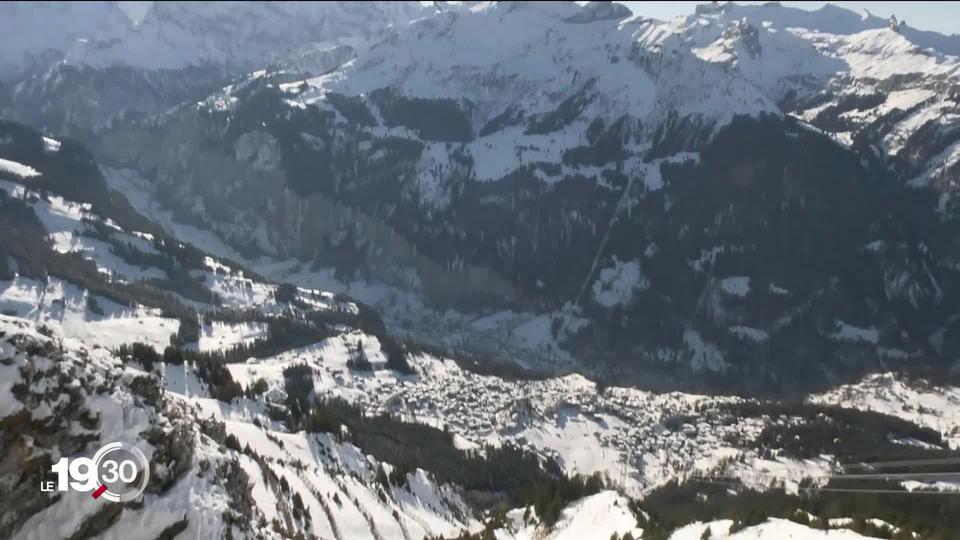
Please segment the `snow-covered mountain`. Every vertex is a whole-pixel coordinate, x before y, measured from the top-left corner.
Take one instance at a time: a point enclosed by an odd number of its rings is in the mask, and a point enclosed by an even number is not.
[[[0,78],[9,79],[44,55],[59,55],[62,62],[99,68],[127,66],[152,70],[218,65],[233,73],[255,69],[288,50],[316,42],[324,42],[346,37],[363,38],[383,28],[404,24],[419,15],[421,8],[416,2],[371,2],[287,3],[246,1],[229,4],[186,2],[158,2],[152,5],[143,18],[134,24],[114,2],[55,3],[12,2],[4,5],[0,22],[4,46],[0,62]],[[57,32],[43,31],[55,27]]]
[[[230,78],[258,68],[305,47],[364,39],[388,27],[405,24],[423,11],[417,2],[276,2],[248,1],[227,4],[203,2],[156,2],[136,24],[113,2],[54,3],[12,2],[4,4],[0,16],[0,95],[11,94],[9,106],[0,99],[0,110],[7,110],[11,116],[61,132],[82,131],[101,125],[114,116],[126,112],[157,113],[186,100],[194,100],[225,84]]]
[[[252,263],[260,257],[301,262],[263,267],[278,278],[364,292],[396,328],[446,347],[492,353],[552,371],[576,366],[600,376],[623,373],[653,387],[798,389],[906,364],[948,368],[957,361],[955,188],[957,69],[954,39],[830,7],[813,12],[775,6],[704,5],[690,16],[664,22],[633,15],[611,4],[484,2],[435,5],[427,15],[368,40],[308,48],[240,79],[196,104],[189,103],[145,121],[120,122],[100,135],[97,151],[114,166],[138,171],[149,200],[216,232]]]
[[[403,25],[420,14],[422,8],[415,2],[319,2],[315,3],[239,2],[230,4],[185,2],[156,2],[137,24],[131,25],[122,36],[72,52],[67,61],[100,67],[121,64],[150,69],[176,69],[200,65],[221,65],[231,72],[256,69],[288,50],[316,42],[325,42],[348,37],[363,39],[387,27]]]
[[[609,2],[215,3],[158,3],[135,25],[112,4],[4,4],[1,9],[0,92],[0,483],[0,538],[456,538],[467,539],[950,538],[960,527],[956,476],[909,460],[954,458],[960,444],[956,377],[960,364],[960,251],[956,198],[960,40],[830,6],[812,12],[780,6],[703,5],[687,17],[658,22]],[[122,505],[35,490],[59,456],[86,456],[113,439],[134,444],[147,454],[153,478],[143,499]],[[908,460],[899,473],[870,479],[844,478],[868,461]],[[38,37],[49,22],[62,25],[56,37]],[[847,488],[899,492],[862,497]]]
[[[4,3],[0,10],[0,33],[3,45],[0,54],[0,80],[9,81],[33,65],[49,65],[61,59],[66,53],[95,39],[107,41],[113,39],[127,31],[131,21],[114,2],[94,2],[73,3],[69,2],[47,3],[17,1]]]
[[[831,526],[864,531],[854,515],[884,515],[874,507],[802,517],[801,481],[826,483],[837,464],[874,451],[887,455],[903,447],[935,456],[957,444],[957,423],[934,423],[889,399],[891,417],[814,405],[791,409],[735,397],[647,392],[625,387],[602,387],[579,375],[525,381],[468,370],[490,368],[397,344],[370,309],[345,297],[276,283],[184,244],[110,193],[89,154],[74,141],[50,138],[8,121],[0,125],[0,342],[0,519],[7,538],[46,538],[58,536],[280,538],[300,534],[322,538],[454,538],[464,531],[513,539],[651,536],[667,531],[671,538],[700,537],[708,526],[716,537],[770,537],[781,532],[827,538],[805,522],[830,518]],[[141,503],[105,506],[82,492],[53,496],[33,488],[59,456],[81,456],[112,440],[135,444],[149,457],[152,479]],[[745,491],[784,493],[785,503],[770,515],[794,520],[745,518],[673,521],[659,514],[658,496],[687,488],[724,502],[726,498],[695,481],[677,484],[692,476],[739,478]],[[548,503],[529,489],[548,479],[580,474],[606,479],[602,486]],[[901,396],[922,395],[927,406],[955,401],[957,389],[890,379]],[[856,399],[861,391],[846,386],[810,399],[817,404]],[[901,489],[952,490],[951,483],[907,482]],[[793,429],[826,430],[830,434],[805,437],[802,444],[791,443]],[[898,530],[907,524],[878,522],[875,531]],[[192,240],[202,235],[180,228]]]

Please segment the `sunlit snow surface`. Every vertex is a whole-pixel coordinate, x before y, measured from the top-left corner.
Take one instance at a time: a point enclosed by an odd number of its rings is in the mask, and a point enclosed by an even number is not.
[[[6,173],[21,178],[29,178],[37,176],[40,174],[37,170],[31,167],[15,161],[0,158],[0,174]]]
[[[378,496],[373,478],[379,464],[349,444],[339,442],[329,434],[288,433],[266,420],[263,405],[243,400],[232,405],[212,400],[187,366],[165,366],[164,371],[165,400],[162,412],[146,406],[129,390],[132,379],[147,375],[134,365],[124,365],[105,348],[87,348],[86,343],[96,343],[96,338],[63,340],[65,359],[59,365],[43,364],[43,358],[18,355],[8,340],[22,335],[41,342],[52,339],[38,333],[34,322],[0,315],[0,376],[0,415],[5,416],[25,407],[14,398],[9,386],[20,382],[20,370],[25,366],[62,371],[74,389],[96,387],[97,381],[108,382],[112,389],[105,394],[90,395],[82,405],[101,415],[97,430],[101,441],[123,441],[137,445],[149,456],[153,451],[140,434],[152,424],[162,425],[174,415],[189,418],[196,447],[192,467],[168,492],[147,495],[142,508],[125,510],[116,524],[105,532],[103,538],[154,538],[166,527],[187,516],[189,537],[219,537],[225,529],[220,517],[231,503],[211,471],[202,472],[201,462],[237,459],[252,483],[249,488],[256,506],[254,516],[264,515],[264,526],[250,525],[266,537],[279,537],[268,523],[279,514],[290,514],[289,494],[279,493],[276,481],[266,485],[263,467],[287,479],[294,493],[299,493],[313,518],[311,529],[319,536],[332,538],[336,529],[349,538],[399,538],[457,534],[459,530],[477,527],[456,489],[438,485],[422,471],[412,472],[407,487],[392,487],[389,499]],[[14,538],[51,538],[68,536],[103,505],[85,493],[66,493],[53,504],[33,515]],[[263,461],[262,466],[248,456],[223,448],[196,431],[196,422],[212,416],[225,422],[226,430]],[[27,407],[34,417],[50,413],[46,401]]]
[[[748,528],[733,534],[728,534],[732,521],[728,520],[719,520],[707,523],[696,523],[688,525],[676,531],[671,535],[670,540],[700,540],[705,530],[709,528],[711,532],[710,539],[727,540],[837,540],[856,540],[875,537],[866,537],[852,531],[843,529],[833,530],[822,530],[816,529],[784,519],[770,519],[765,523]]]
[[[836,405],[864,410],[869,410],[898,417],[921,426],[929,427],[941,433],[952,448],[960,448],[960,388],[942,386],[922,381],[911,383],[901,380],[892,374],[876,374],[865,377],[861,382],[842,386],[808,398],[812,403]]]
[[[723,442],[730,437],[753,441],[767,424],[762,419],[732,419],[724,423],[701,416],[687,424],[668,429],[663,425],[669,417],[699,416],[698,411],[741,400],[737,398],[703,396],[679,393],[659,394],[614,386],[601,391],[589,379],[576,375],[533,381],[509,381],[493,376],[481,376],[458,367],[455,362],[424,355],[412,359],[417,375],[403,376],[387,369],[376,339],[355,332],[270,357],[228,366],[234,379],[246,388],[261,379],[267,382],[269,400],[282,400],[284,393],[283,369],[302,364],[311,369],[314,392],[320,397],[341,398],[359,405],[370,414],[392,413],[408,421],[423,423],[452,432],[460,447],[498,446],[507,443],[518,445],[555,460],[570,474],[605,474],[620,488],[635,496],[672,479],[682,478],[695,471],[710,473],[732,458],[744,457],[724,473],[742,475],[746,484],[763,489],[775,478],[794,491],[803,477],[821,477],[830,473],[830,455],[813,460],[761,459],[753,450]],[[360,342],[375,370],[361,373],[346,368],[351,347]],[[762,473],[753,479],[750,472]]]
[[[219,517],[232,502],[213,476],[198,473],[201,460],[237,460],[251,482],[248,489],[256,506],[254,513],[268,521],[290,511],[288,496],[278,492],[276,484],[264,481],[263,467],[286,479],[294,493],[299,493],[313,517],[312,532],[347,538],[418,538],[426,534],[453,536],[463,529],[476,530],[480,522],[462,517],[471,514],[453,487],[437,485],[425,471],[411,473],[406,487],[391,487],[388,499],[376,495],[373,479],[378,463],[351,445],[339,442],[329,434],[290,433],[269,419],[262,402],[241,398],[230,405],[210,398],[188,366],[165,366],[162,371],[166,398],[162,412],[142,407],[128,389],[129,380],[145,374],[134,365],[123,365],[105,349],[88,349],[82,340],[69,339],[63,342],[67,359],[58,366],[80,381],[115,380],[110,394],[89,397],[85,405],[102,414],[99,431],[102,439],[133,442],[151,455],[152,449],[139,435],[147,426],[173,414],[186,415],[193,422],[212,417],[224,421],[227,431],[261,460],[220,447],[195,430],[197,452],[191,469],[167,492],[148,496],[143,509],[124,510],[119,521],[104,533],[104,538],[153,538],[163,529],[186,515],[189,535],[197,538],[220,534],[225,528]],[[555,526],[548,530],[524,518],[524,509],[510,510],[506,527],[497,531],[497,538],[520,540],[543,538],[569,540],[630,533],[639,538],[641,534],[626,498],[614,491],[604,491],[568,505]],[[544,424],[536,420],[523,433],[542,444],[555,444],[558,456],[571,471],[590,472],[590,448],[577,448],[593,436],[575,424],[587,424],[598,431],[618,427],[612,416],[587,418],[565,414]],[[15,538],[43,538],[69,534],[99,507],[85,494],[69,494],[30,518]],[[6,341],[19,334],[40,341],[51,339],[37,333],[34,322],[0,315],[0,376],[0,413],[4,416],[23,408],[6,386],[19,381],[18,367],[27,361]],[[789,538],[818,540],[863,538],[849,531],[820,531],[783,520],[772,519],[728,537],[738,539]],[[592,383],[578,376],[538,383],[545,402],[557,408],[557,391],[581,395],[594,390]],[[648,400],[658,408],[703,404],[708,398],[678,394],[643,396],[629,389],[611,389],[611,394]],[[448,363],[446,368],[418,361],[418,372],[430,367],[442,373],[443,391],[468,396],[477,392],[456,385],[454,378],[469,377]],[[675,531],[673,539],[699,538],[708,525],[716,538],[725,538],[731,522],[723,520],[706,524],[695,523]],[[801,475],[809,473],[787,462],[756,461],[753,465]],[[230,370],[245,382],[244,374],[270,375],[252,369],[259,364],[233,365]],[[527,391],[485,377],[482,387],[495,393],[500,383],[510,392]],[[340,352],[333,344],[317,348],[336,366]],[[362,379],[397,380],[397,375],[378,369]],[[366,388],[345,374],[340,387]],[[566,442],[541,435],[554,429],[570,438]],[[33,416],[48,414],[49,407],[43,404],[29,408]],[[266,537],[275,537],[273,529],[252,526]],[[475,405],[465,400],[450,403],[453,407]],[[28,360],[39,368],[44,365],[40,357]],[[538,405],[529,409],[536,419]],[[458,415],[447,413],[455,425]],[[573,404],[558,406],[572,411]],[[422,375],[405,380],[428,379]],[[717,457],[732,454],[718,451]],[[368,351],[376,357],[375,346]]]

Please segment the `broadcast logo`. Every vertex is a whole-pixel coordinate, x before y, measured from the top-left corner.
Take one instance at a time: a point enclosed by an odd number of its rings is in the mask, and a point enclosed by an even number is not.
[[[149,480],[149,463],[140,449],[127,443],[114,442],[104,446],[97,451],[93,458],[80,457],[71,459],[64,457],[51,466],[51,470],[56,476],[56,481],[43,481],[40,490],[64,492],[68,491],[89,492],[94,499],[101,499],[113,502],[129,502],[140,496],[146,488]]]

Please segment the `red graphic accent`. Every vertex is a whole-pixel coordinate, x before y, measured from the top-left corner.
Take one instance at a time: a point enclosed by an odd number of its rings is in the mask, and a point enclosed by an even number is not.
[[[94,499],[96,499],[100,497],[103,493],[107,491],[107,486],[105,485],[100,485],[93,493],[92,495]]]

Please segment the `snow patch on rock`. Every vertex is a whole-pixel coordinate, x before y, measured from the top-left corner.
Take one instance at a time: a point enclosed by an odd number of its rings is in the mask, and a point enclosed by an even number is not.
[[[635,293],[649,288],[650,282],[642,271],[639,261],[633,260],[623,262],[614,258],[613,265],[600,270],[592,288],[594,299],[600,304],[606,307],[624,306],[632,301]]]

